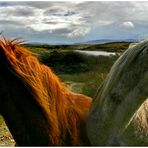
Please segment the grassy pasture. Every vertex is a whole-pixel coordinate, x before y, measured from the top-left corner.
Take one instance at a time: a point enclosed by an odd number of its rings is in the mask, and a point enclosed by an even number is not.
[[[114,52],[123,53],[128,47],[130,43],[131,42],[115,42],[111,43],[107,43],[94,45],[40,45],[26,45],[29,49],[31,51],[38,55],[41,61],[45,64],[51,67],[56,74],[61,78],[61,80],[71,85],[76,86],[73,90],[74,91],[87,95],[93,98],[95,94],[97,89],[106,77],[110,69],[113,64],[117,59],[120,55],[110,56],[111,57],[103,56],[89,56],[74,52],[73,50],[77,50],[79,49],[83,50],[102,51]],[[76,87],[79,87],[82,89],[77,88],[77,90]]]

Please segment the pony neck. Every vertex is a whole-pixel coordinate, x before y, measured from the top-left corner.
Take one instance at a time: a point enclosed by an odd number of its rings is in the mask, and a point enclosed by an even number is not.
[[[128,49],[116,62],[113,66],[109,74],[104,83],[100,89],[98,94],[94,102],[88,121],[88,132],[90,140],[93,145],[126,145],[121,139],[125,131],[128,127],[135,113],[147,98],[148,94],[148,71],[147,67],[148,63],[148,42],[143,42],[133,48]]]
[[[45,146],[50,145],[49,132],[49,127],[45,118],[40,108],[37,104],[33,97],[19,78],[12,74],[12,72],[5,68],[2,72],[5,77],[4,79],[5,81],[3,85],[8,86],[7,89],[8,95],[3,95],[3,97],[1,97],[0,104],[0,111],[12,135],[18,146]]]

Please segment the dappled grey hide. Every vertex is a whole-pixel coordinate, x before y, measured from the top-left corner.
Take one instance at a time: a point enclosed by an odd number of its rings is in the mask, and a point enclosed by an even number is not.
[[[148,94],[148,40],[140,43],[135,46],[128,49],[116,62],[111,69],[111,70],[106,79],[100,88],[98,92],[97,96],[94,100],[92,108],[88,118],[87,127],[88,134],[92,145],[96,146],[100,145],[103,146],[122,145],[126,146],[139,145],[148,145],[148,100],[147,102]]]

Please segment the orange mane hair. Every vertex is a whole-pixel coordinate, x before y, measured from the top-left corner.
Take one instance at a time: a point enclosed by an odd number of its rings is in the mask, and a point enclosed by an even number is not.
[[[63,83],[59,79],[48,66],[41,64],[37,57],[32,53],[25,48],[19,45],[20,41],[19,39],[14,39],[16,40],[9,41],[3,36],[4,41],[0,41],[0,45],[4,51],[12,67],[19,76],[24,83],[29,89],[35,99],[37,103],[40,107],[49,125],[50,132],[49,137],[53,145],[65,145],[66,137],[70,137],[71,145],[81,145],[80,138],[82,137],[81,128],[84,128],[85,122],[91,103],[91,99],[83,95],[73,93],[67,89]]]

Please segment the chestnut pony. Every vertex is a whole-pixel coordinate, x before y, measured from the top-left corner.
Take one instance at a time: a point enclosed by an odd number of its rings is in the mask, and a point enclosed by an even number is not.
[[[41,63],[35,55],[29,51],[24,47],[20,45],[20,40],[16,39],[11,41],[7,40],[3,35],[3,40],[0,40],[0,73],[2,78],[0,79],[1,83],[0,92],[0,98],[4,97],[6,99],[0,99],[0,111],[4,118],[9,129],[18,145],[26,146],[33,145],[40,146],[44,145],[59,146],[65,145],[63,146],[70,145],[79,146],[90,145],[87,135],[86,130],[86,120],[91,104],[91,98],[83,95],[74,93],[69,90],[60,80],[49,67]],[[2,90],[7,91],[9,92],[2,92]]]

